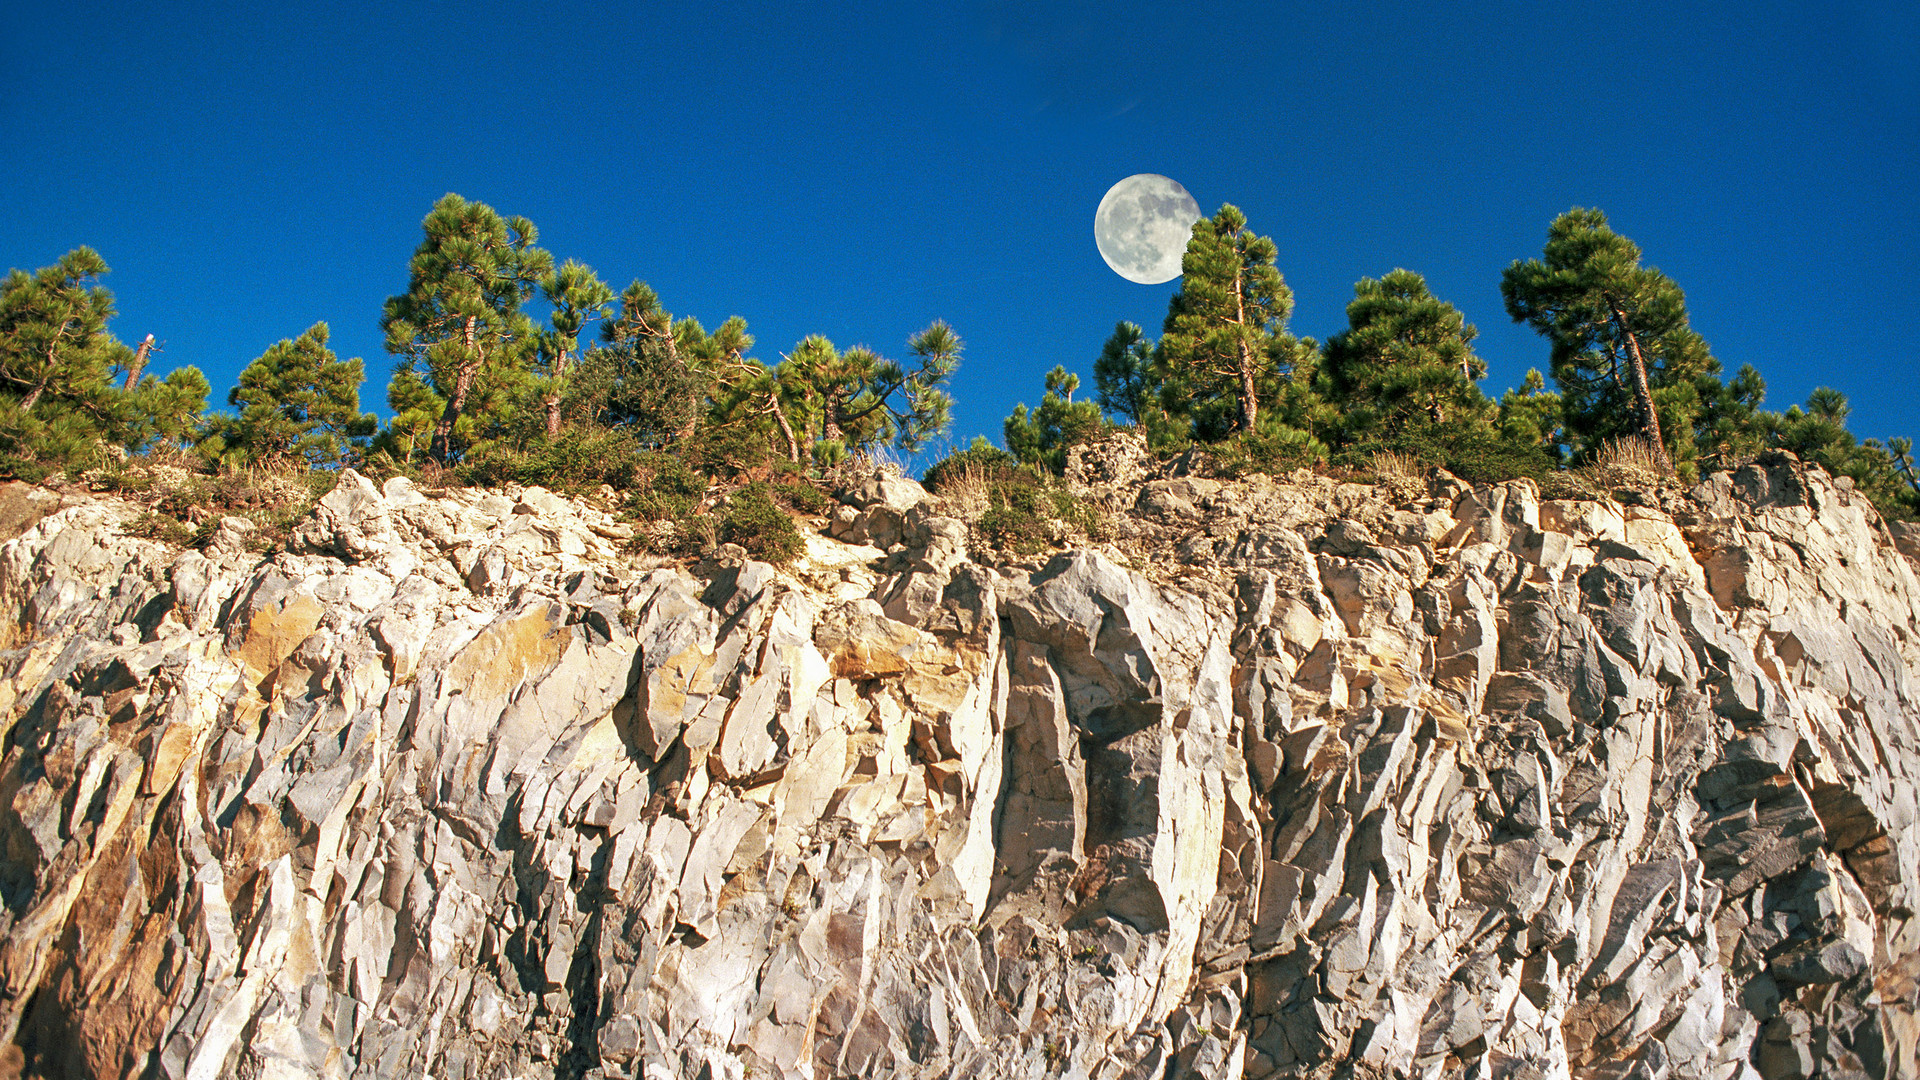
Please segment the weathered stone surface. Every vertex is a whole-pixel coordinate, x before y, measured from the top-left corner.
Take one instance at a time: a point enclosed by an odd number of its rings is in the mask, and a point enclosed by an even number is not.
[[[1075,489],[1119,516],[1117,546],[1020,563],[982,563],[955,509],[894,474],[860,475],[797,565],[782,570],[734,556],[702,571],[636,561],[616,547],[628,528],[597,509],[541,490],[426,492],[345,473],[280,556],[251,555],[239,534],[186,553],[124,535],[132,506],[0,488],[0,593],[15,613],[0,644],[0,1063],[21,1075],[587,1077],[1810,1077],[1920,1074],[1920,931],[1912,915],[1920,869],[1920,592],[1910,540],[1845,487],[1779,453],[1656,505],[1541,499],[1531,483],[1372,488],[1308,475],[1227,482],[1152,473],[1153,461],[1126,442],[1072,462]]]

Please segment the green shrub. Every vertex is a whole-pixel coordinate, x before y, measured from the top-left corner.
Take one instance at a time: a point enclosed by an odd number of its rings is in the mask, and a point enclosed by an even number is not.
[[[1254,474],[1280,475],[1298,468],[1312,468],[1324,463],[1328,456],[1327,447],[1307,433],[1294,428],[1278,427],[1269,430],[1236,433],[1219,442],[1206,446],[1210,459],[1210,471],[1221,477],[1236,478]]]
[[[776,481],[774,490],[782,502],[795,511],[811,515],[820,515],[827,511],[829,504],[828,497],[814,484],[802,477],[790,477]]]
[[[975,523],[975,528],[991,545],[1001,550],[1022,555],[1037,554],[1052,547],[1060,526],[1096,539],[1104,533],[1104,521],[1097,510],[1062,488],[1026,473],[1009,480],[988,484],[987,491],[988,508]]]
[[[791,517],[774,501],[770,486],[756,480],[734,493],[719,531],[720,541],[738,544],[755,558],[775,564],[788,564],[805,550],[805,543]]]
[[[681,521],[691,516],[707,488],[707,479],[690,469],[678,456],[657,451],[634,454],[624,465],[623,485],[627,491],[626,512],[629,517],[644,521]]]
[[[497,442],[478,449],[455,470],[457,478],[464,484],[482,487],[499,487],[510,483],[575,493],[591,490],[605,483],[618,489],[631,486],[631,460],[638,450],[633,438],[623,432],[589,428],[566,429],[554,441],[540,440],[521,450]]]
[[[1003,483],[1023,478],[1037,483],[1037,475],[1023,465],[1010,453],[989,444],[984,437],[976,436],[970,448],[953,453],[929,466],[923,473],[922,484],[933,493],[965,483]]]
[[[1003,483],[989,485],[990,508],[977,520],[976,527],[994,547],[1021,555],[1037,554],[1051,546],[1051,536],[1047,526],[1048,517],[1041,512],[1040,491],[1036,486]]]
[[[128,523],[124,529],[127,535],[148,539],[183,547],[193,544],[197,537],[195,529],[172,515],[156,512],[149,512]]]
[[[1378,455],[1392,455],[1424,467],[1439,466],[1469,483],[1493,483],[1526,477],[1543,484],[1560,469],[1557,463],[1542,445],[1504,440],[1495,430],[1480,424],[1423,425],[1346,447],[1336,458],[1334,463],[1357,469],[1371,469]]]

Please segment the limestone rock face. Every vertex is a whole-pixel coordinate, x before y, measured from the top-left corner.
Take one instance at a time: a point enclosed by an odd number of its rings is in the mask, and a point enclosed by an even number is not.
[[[265,559],[220,529],[203,551],[178,551],[125,534],[134,509],[108,500],[37,501],[0,548],[0,598],[13,614],[0,645],[0,1072],[29,1076],[270,1077],[1258,1077],[1737,1078],[1920,1074],[1920,799],[1920,590],[1913,539],[1824,475],[1780,454],[1655,505],[1543,500],[1529,481],[1471,488],[1445,477],[1413,496],[1310,477],[1228,483],[1127,474],[1125,545],[1019,564],[967,549],[967,528],[912,482],[886,477],[849,490],[843,512],[792,569],[727,558],[694,571],[623,556],[624,524],[547,491],[427,493],[346,473],[282,553]]]

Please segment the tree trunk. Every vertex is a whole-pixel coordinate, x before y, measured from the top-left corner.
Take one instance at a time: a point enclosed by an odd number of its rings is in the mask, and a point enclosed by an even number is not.
[[[1894,463],[1917,495],[1920,495],[1920,477],[1917,477],[1913,467],[1905,457],[1896,457]]]
[[[460,416],[481,362],[477,347],[477,319],[469,316],[465,322],[466,357],[457,366],[453,388],[441,417],[436,423],[429,454],[442,464],[451,464],[451,436]]]
[[[51,368],[44,378],[21,400],[20,407],[23,412],[30,412],[48,385],[52,375]]]
[[[1257,393],[1254,381],[1254,361],[1251,349],[1243,333],[1238,339],[1240,387],[1242,400],[1242,418],[1245,430],[1250,434],[1255,431],[1258,410]],[[1236,323],[1245,329],[1247,322],[1244,286],[1244,267],[1236,265],[1234,288],[1237,313]]]
[[[1635,333],[1628,327],[1624,312],[1617,306],[1612,306],[1612,312],[1617,326],[1627,343],[1631,360],[1633,387],[1637,406],[1641,414],[1641,429],[1643,437],[1650,441],[1657,464],[1664,473],[1672,474],[1673,467],[1664,445],[1663,435],[1651,393],[1645,359]]]
[[[799,446],[796,435],[779,401],[777,389],[769,393],[769,408],[785,438],[788,448],[789,461],[797,465],[801,459]]]
[[[149,357],[150,352],[154,344],[154,335],[149,333],[137,349],[128,370],[123,389],[129,391],[133,390],[137,384]]]
[[[840,420],[842,403],[838,394],[828,394],[823,409],[823,440],[827,441],[840,442],[844,447],[844,433]]]
[[[543,402],[546,415],[545,425],[546,437],[550,442],[558,438],[561,425],[561,400],[556,382],[564,376],[569,363],[569,355],[565,350],[556,356],[554,368]]]

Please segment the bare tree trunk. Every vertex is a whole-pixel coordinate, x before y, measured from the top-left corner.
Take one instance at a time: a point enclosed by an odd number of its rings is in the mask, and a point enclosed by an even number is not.
[[[1651,393],[1645,359],[1636,336],[1627,325],[1625,313],[1615,305],[1612,310],[1617,326],[1627,342],[1632,362],[1633,389],[1641,417],[1642,435],[1651,442],[1656,462],[1664,473],[1671,474],[1674,468],[1664,446],[1663,435]]]
[[[788,448],[789,461],[797,465],[801,460],[799,444],[795,433],[778,399],[777,390],[769,395],[770,410],[785,438]]]
[[[30,412],[46,388],[50,381],[52,373],[50,369],[47,374],[21,401],[20,407],[23,412]]]
[[[1254,379],[1254,360],[1251,349],[1245,337],[1241,336],[1238,340],[1240,386],[1242,401],[1242,417],[1245,430],[1250,434],[1255,431],[1258,410],[1257,395]],[[1236,322],[1244,328],[1247,324],[1243,267],[1236,266],[1234,288],[1237,312]]]
[[[128,370],[123,389],[129,391],[133,390],[137,384],[147,362],[155,341],[154,335],[149,333],[138,347]]]
[[[555,359],[554,370],[543,401],[546,415],[545,426],[546,437],[550,441],[557,439],[560,432],[561,422],[560,395],[556,382],[565,375],[569,362],[569,354],[562,350]]]

